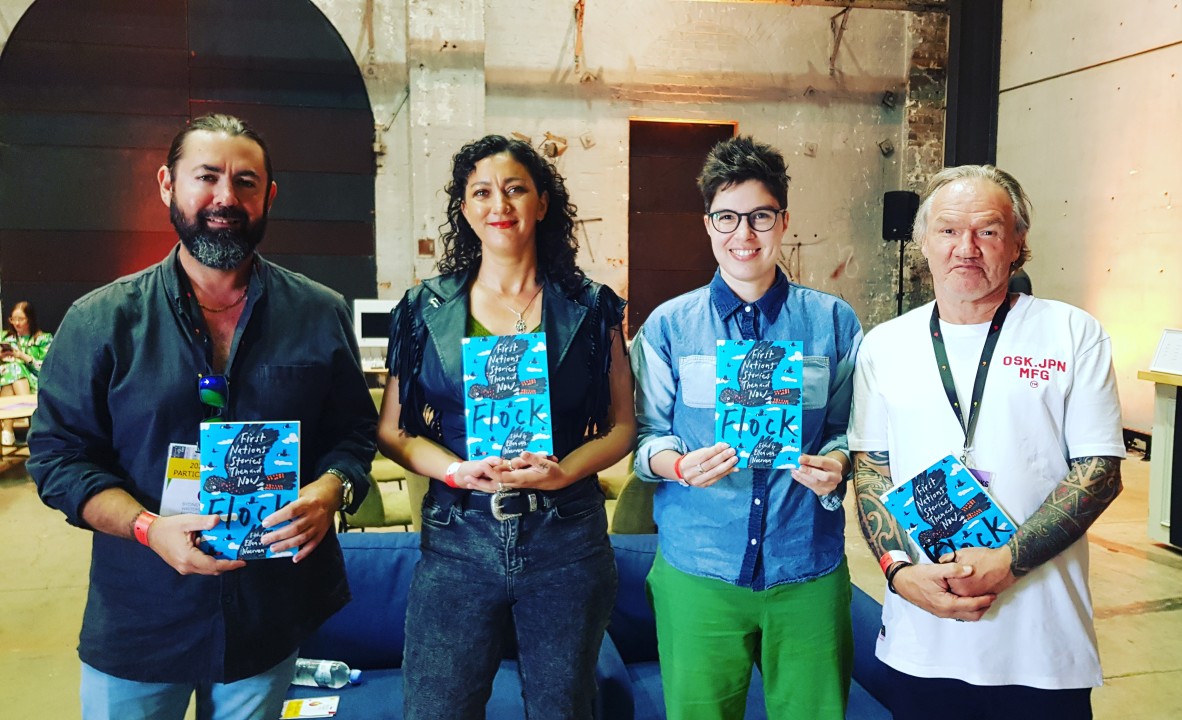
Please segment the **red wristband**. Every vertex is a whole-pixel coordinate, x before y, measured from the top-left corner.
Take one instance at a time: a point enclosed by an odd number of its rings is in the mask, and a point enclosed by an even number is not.
[[[880,567],[883,573],[886,574],[890,567],[897,562],[911,562],[910,556],[906,552],[899,550],[890,550],[883,554],[879,559]]]
[[[447,485],[454,488],[458,488],[456,481],[456,474],[461,465],[461,462],[454,462],[448,466],[445,474],[444,481]]]
[[[159,516],[144,509],[136,518],[133,528],[134,538],[141,544],[145,546],[149,546],[148,537],[148,532],[151,525]]]
[[[684,481],[685,479],[682,474],[680,468],[681,463],[687,455],[681,455],[674,463],[673,467],[676,479],[680,481]]]

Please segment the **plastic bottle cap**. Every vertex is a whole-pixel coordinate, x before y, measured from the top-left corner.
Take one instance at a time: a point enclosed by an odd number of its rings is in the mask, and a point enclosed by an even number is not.
[[[360,682],[361,672],[363,672],[359,669],[351,669],[349,675],[349,682],[353,684]]]

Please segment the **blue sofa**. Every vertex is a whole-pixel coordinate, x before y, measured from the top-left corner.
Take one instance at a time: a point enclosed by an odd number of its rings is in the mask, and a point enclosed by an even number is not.
[[[419,557],[419,534],[400,532],[348,533],[339,535],[354,599],[324,624],[301,648],[301,657],[342,660],[352,668],[362,669],[362,683],[335,690],[292,686],[288,696],[296,699],[336,694],[342,697],[337,719],[396,720],[402,717],[403,688],[401,670],[407,595],[413,568]],[[657,657],[655,624],[643,585],[655,554],[656,535],[612,535],[620,578],[619,593],[597,667],[598,698],[596,716],[602,720],[657,720],[665,717]],[[885,696],[882,664],[872,655],[881,615],[879,604],[854,587],[853,615],[855,639],[854,679],[847,718],[874,720],[891,716],[877,699]],[[497,673],[486,716],[495,720],[514,720],[524,718],[516,661],[506,657]],[[747,718],[764,718],[762,687],[756,673],[749,698]]]

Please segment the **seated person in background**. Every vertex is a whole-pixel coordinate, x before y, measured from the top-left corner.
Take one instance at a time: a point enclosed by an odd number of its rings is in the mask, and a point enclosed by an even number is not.
[[[26,301],[20,301],[13,306],[8,326],[0,335],[0,395],[28,395],[36,392],[38,376],[42,363],[52,341],[52,334],[41,330],[33,306]],[[13,420],[2,420],[2,444],[8,446],[15,445],[15,438]]]
[[[705,202],[704,224],[719,268],[710,284],[662,304],[644,323],[632,346],[640,440],[634,467],[639,478],[660,482],[653,499],[660,549],[648,579],[655,612],[666,708],[670,718],[743,718],[753,664],[762,670],[768,716],[838,720],[844,718],[852,664],[849,573],[844,554],[843,478],[850,468],[845,439],[855,357],[863,332],[852,308],[839,298],[790,283],[777,266],[788,222],[786,165],[780,152],[746,136],[720,142],[710,152],[697,182]],[[715,440],[716,344],[717,340],[799,340],[803,346],[803,426],[798,470],[737,469],[736,449]]]

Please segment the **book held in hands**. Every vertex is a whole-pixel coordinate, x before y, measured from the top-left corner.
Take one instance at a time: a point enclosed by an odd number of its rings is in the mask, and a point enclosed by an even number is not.
[[[283,525],[265,529],[261,524],[264,519],[297,499],[300,486],[300,422],[224,422],[202,423],[200,429],[200,485],[198,496],[202,513],[222,516],[224,520],[201,536],[200,548],[218,559],[251,560],[293,556],[295,549],[276,554],[259,541],[263,535]]]
[[[962,548],[973,547],[995,548],[1004,545],[1016,531],[1014,523],[990,496],[969,468],[949,454],[911,479],[882,494],[881,500],[916,546],[933,562],[938,562],[941,556]]]
[[[716,441],[726,443],[736,450],[739,468],[798,468],[802,431],[803,358],[801,341],[718,340],[717,346],[716,411]]]
[[[496,456],[509,460],[527,451],[549,456],[553,454],[552,422],[550,410],[549,374],[545,333],[526,333],[514,335],[463,338],[462,350],[466,429],[469,461]]]

